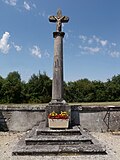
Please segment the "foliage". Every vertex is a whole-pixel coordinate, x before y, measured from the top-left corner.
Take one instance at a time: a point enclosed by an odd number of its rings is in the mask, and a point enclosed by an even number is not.
[[[6,79],[4,79],[1,89],[1,96],[2,94],[1,102],[4,103],[20,103],[21,101],[21,91],[22,85],[20,76],[18,72],[12,72],[10,73],[9,73]]]
[[[45,72],[41,74],[40,72],[36,75],[37,74],[33,74],[30,78],[28,82],[21,81],[21,77],[19,73],[15,71],[14,72],[10,72],[6,78],[4,78],[0,76],[0,103],[47,103],[51,101],[52,87],[52,82]],[[64,99],[68,102],[103,102],[120,101],[120,75],[116,75],[118,76],[113,76],[112,78],[107,80],[107,82],[95,81],[91,81],[87,79],[82,79],[72,82],[64,82]]]
[[[87,79],[83,79],[73,82],[69,82],[65,85],[65,94],[64,96],[67,102],[101,102],[116,101],[120,101],[120,75],[116,75],[118,76],[113,76],[111,80],[109,79],[108,78],[107,82],[95,81],[90,81]]]
[[[27,84],[27,94],[29,98],[29,101],[27,102],[31,102],[42,103],[49,102],[51,100],[52,84],[50,79],[46,74],[46,73],[41,74],[40,71],[38,75],[33,74]]]

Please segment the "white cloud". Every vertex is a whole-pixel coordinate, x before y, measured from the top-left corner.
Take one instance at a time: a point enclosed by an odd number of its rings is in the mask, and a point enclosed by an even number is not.
[[[21,51],[22,47],[17,45],[13,46],[15,47],[16,51]]]
[[[92,53],[92,54],[97,53],[100,51],[100,48],[96,47],[87,47],[87,46],[83,48],[85,52],[86,51]]]
[[[84,43],[87,39],[87,36],[81,35],[79,37]]]
[[[35,44],[31,50],[32,54],[32,55],[37,56],[35,57],[41,58],[42,54],[40,48],[36,45]]]
[[[47,15],[45,11],[41,11],[43,12],[40,12],[37,14],[43,18],[48,18],[49,19],[50,15]],[[50,23],[49,21],[47,22]]]
[[[11,5],[12,6],[16,6],[17,2],[17,0],[4,0],[5,3]]]
[[[79,45],[80,50],[81,48],[81,53],[84,54],[94,54],[98,53],[101,49],[102,48],[95,47],[83,46]]]
[[[119,58],[120,56],[120,51],[114,51],[110,53],[112,57],[117,58]]]
[[[1,52],[6,54],[7,53],[9,52],[10,46],[8,43],[9,38],[10,36],[9,32],[5,32],[0,40],[0,50]]]
[[[38,15],[44,17],[46,17],[46,14],[44,10],[43,12],[39,12]],[[48,17],[49,19],[49,16]]]
[[[31,10],[31,8],[29,4],[25,1],[24,2],[24,8],[29,11]]]
[[[82,42],[82,44],[80,41],[80,45],[78,47],[80,48],[81,52],[81,54],[94,54],[100,52],[102,53],[100,54],[104,54],[114,57],[119,58],[120,56],[120,51],[119,47],[120,48],[117,44],[118,43],[112,42],[107,41],[109,40],[105,40],[100,38],[95,35],[93,35],[89,37],[84,35],[80,35],[79,37]]]
[[[17,52],[21,51],[22,50],[22,46],[16,45],[13,41],[13,45]]]
[[[48,51],[46,50],[45,50],[44,54],[46,57],[50,57],[50,55]]]
[[[93,43],[93,39],[91,38],[88,40],[88,44],[92,44]]]
[[[100,40],[97,36],[93,35],[93,39],[97,42],[98,42],[99,44]]]
[[[69,36],[67,32],[65,34],[65,39],[64,37],[63,41],[65,44]]]
[[[33,8],[37,8],[36,5],[37,4],[32,4]]]
[[[108,42],[107,40],[103,40],[99,38],[95,35],[91,36],[93,37],[88,37],[84,35],[80,35],[79,37],[83,42],[88,44],[92,44],[96,42],[98,46],[99,45],[106,46]]]
[[[67,40],[69,36],[67,32],[65,33],[65,37]]]
[[[103,46],[106,46],[108,42],[107,40],[100,40],[100,44]]]
[[[116,43],[112,43],[112,46],[116,46],[117,44]]]
[[[93,40],[95,40],[95,41],[103,46],[106,46],[108,42],[107,40],[102,40],[96,36],[94,34],[93,36]]]
[[[41,15],[43,16],[41,17],[45,17],[46,15],[45,11],[43,11]]]

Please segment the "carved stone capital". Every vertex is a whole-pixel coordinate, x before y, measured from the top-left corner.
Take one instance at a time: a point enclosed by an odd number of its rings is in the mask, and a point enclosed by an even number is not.
[[[53,32],[53,37],[56,38],[58,36],[60,36],[64,38],[65,33],[63,32]]]

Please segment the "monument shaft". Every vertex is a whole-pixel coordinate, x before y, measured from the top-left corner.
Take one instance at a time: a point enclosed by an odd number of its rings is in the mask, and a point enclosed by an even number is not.
[[[58,102],[62,102],[63,98],[63,40],[65,33],[63,32],[53,32],[54,42],[54,57],[53,72],[52,90],[52,99],[53,103],[54,101]]]
[[[55,22],[56,24],[56,32],[53,32],[54,42],[54,56],[53,73],[52,90],[52,101],[50,102],[55,103],[59,103],[63,102],[63,39],[65,34],[66,33],[62,32],[62,23],[67,23],[69,21],[69,17],[65,16],[62,15],[62,11],[58,9],[57,16],[50,16],[49,19],[50,22]]]

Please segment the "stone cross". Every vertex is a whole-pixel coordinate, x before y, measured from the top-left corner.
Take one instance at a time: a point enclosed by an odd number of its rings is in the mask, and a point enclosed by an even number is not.
[[[57,12],[57,16],[50,16],[49,19],[50,22],[56,22],[56,30],[57,32],[61,32],[62,30],[62,23],[67,23],[69,21],[69,17],[65,16],[62,16],[62,11],[59,9]]]
[[[65,16],[62,16],[62,11],[59,9],[57,13],[57,16],[50,16],[49,19],[50,22],[56,22],[56,32],[53,32],[54,42],[54,58],[53,69],[53,73],[52,90],[52,98],[51,103],[52,103],[56,104],[55,103],[59,104],[60,103],[64,103],[65,101],[63,99],[63,39],[65,34],[66,33],[62,32],[62,23],[65,23],[69,21],[69,18]]]

